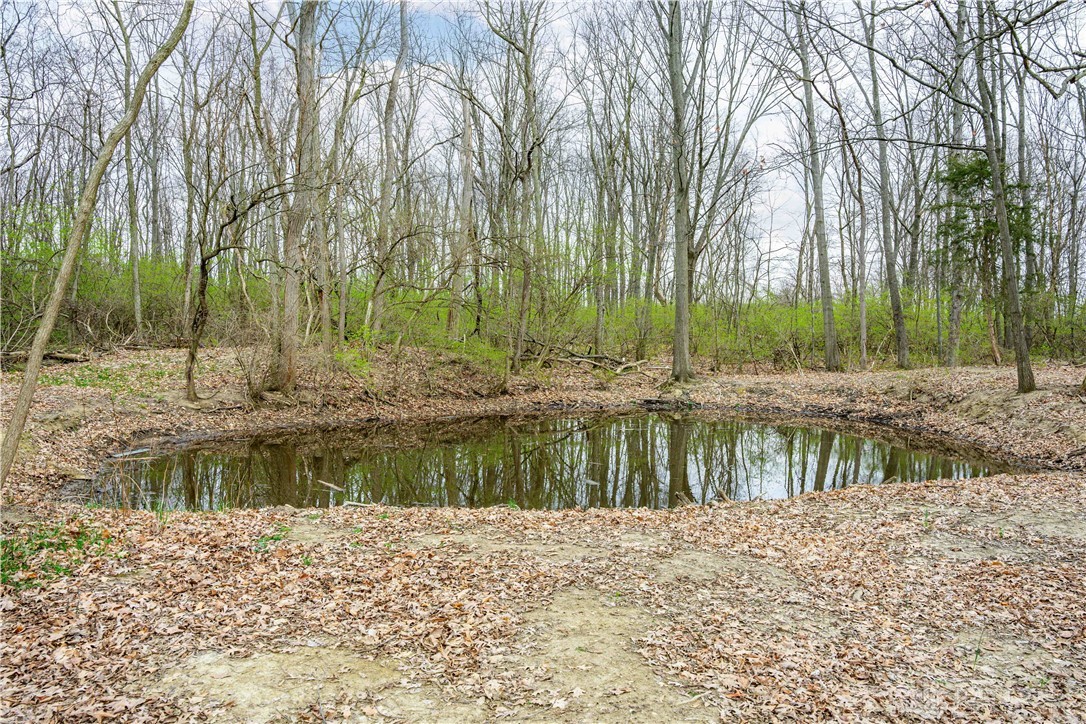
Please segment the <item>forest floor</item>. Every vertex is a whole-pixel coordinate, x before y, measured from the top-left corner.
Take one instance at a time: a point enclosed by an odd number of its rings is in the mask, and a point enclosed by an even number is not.
[[[467,721],[500,719],[563,721],[783,720],[787,719],[1086,721],[1086,400],[1077,391],[1083,370],[1052,365],[1037,369],[1039,392],[1016,396],[1011,368],[823,373],[711,373],[682,388],[664,388],[667,369],[651,366],[619,378],[565,367],[514,377],[502,395],[498,379],[461,358],[413,350],[378,356],[364,374],[306,372],[294,398],[272,395],[255,408],[246,401],[238,369],[248,352],[209,351],[201,369],[200,390],[215,397],[193,405],[183,401],[181,351],[120,352],[45,370],[19,459],[3,492],[5,586],[0,589],[0,719]],[[664,511],[365,508],[236,510],[218,513],[159,513],[89,508],[72,494],[107,454],[136,444],[373,421],[423,421],[466,415],[638,409],[700,406],[701,413],[802,420],[832,428],[969,448],[1039,468],[1037,473],[848,489],[771,502],[725,503]],[[5,374],[0,418],[7,418],[18,374]]]

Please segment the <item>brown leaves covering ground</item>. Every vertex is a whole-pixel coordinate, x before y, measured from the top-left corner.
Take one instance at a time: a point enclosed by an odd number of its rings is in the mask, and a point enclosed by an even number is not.
[[[494,380],[454,360],[445,367],[402,361],[397,379],[356,380],[305,380],[298,405],[248,410],[229,389],[237,384],[228,353],[210,357],[202,384],[224,390],[206,409],[189,410],[175,402],[179,354],[133,353],[49,372],[79,384],[42,388],[27,445],[5,495],[4,535],[75,518],[109,543],[78,559],[71,574],[1,596],[0,719],[238,720],[257,717],[240,698],[210,684],[207,651],[254,663],[273,654],[341,650],[343,680],[367,661],[396,673],[369,686],[340,687],[293,670],[281,675],[309,682],[312,696],[275,710],[284,719],[377,720],[517,719],[639,721],[689,719],[998,720],[1079,721],[1086,717],[1086,495],[1086,404],[1073,392],[1081,371],[1054,367],[1039,370],[1040,393],[1013,396],[1013,369],[746,376],[713,377],[669,396],[749,414],[816,416],[835,425],[884,423],[904,434],[937,434],[1068,472],[852,489],[769,503],[729,504],[669,511],[559,511],[352,508],[317,511],[272,510],[163,515],[91,509],[58,502],[68,476],[93,472],[102,453],[141,438],[204,430],[243,430],[374,417],[418,419],[451,415],[625,405],[665,395],[644,375],[609,381],[567,370],[516,380],[511,395],[492,397]]]

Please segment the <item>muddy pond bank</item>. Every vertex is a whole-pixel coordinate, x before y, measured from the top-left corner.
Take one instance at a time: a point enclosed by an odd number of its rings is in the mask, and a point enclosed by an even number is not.
[[[265,721],[712,720],[899,720],[908,718],[1072,721],[1086,717],[1086,586],[1086,478],[1086,403],[1073,391],[1082,374],[1073,368],[1039,368],[1039,393],[1013,396],[1013,369],[978,369],[842,374],[703,375],[697,384],[671,391],[641,374],[610,380],[571,371],[515,379],[508,395],[492,396],[489,377],[444,363],[400,364],[395,381],[382,365],[368,382],[307,377],[296,400],[274,400],[253,411],[240,403],[228,353],[208,358],[205,379],[220,395],[191,409],[175,398],[181,354],[132,353],[53,369],[32,414],[30,434],[5,497],[2,527],[26,565],[0,594],[4,633],[0,649],[0,719]],[[236,510],[223,513],[119,511],[63,503],[58,494],[74,477],[93,474],[103,457],[145,439],[217,433],[232,436],[371,418],[418,421],[472,415],[635,409],[650,398],[674,405],[858,426],[884,422],[906,437],[924,434],[1065,471],[849,488],[766,502],[724,502],[666,510],[528,510],[388,507]]]
[[[1074,367],[1038,367],[1038,393],[1015,395],[1013,370],[1005,368],[936,369],[861,373],[703,374],[697,383],[677,389],[664,388],[666,369],[606,379],[579,369],[543,370],[510,381],[507,394],[495,394],[500,381],[460,361],[408,350],[399,362],[376,360],[368,379],[307,371],[294,398],[273,397],[255,409],[242,396],[244,386],[230,350],[209,350],[204,364],[202,402],[189,405],[180,394],[178,381],[183,377],[183,353],[176,350],[118,353],[85,363],[51,366],[36,399],[20,457],[2,496],[11,504],[57,499],[58,491],[74,478],[93,479],[103,458],[136,445],[235,439],[259,435],[270,437],[348,425],[454,421],[477,415],[568,415],[704,408],[705,415],[737,415],[756,421],[826,427],[834,431],[915,444],[927,448],[980,453],[1019,466],[1086,472],[1086,404],[1078,388],[1082,370]],[[3,380],[0,415],[6,415],[18,377],[9,373]]]

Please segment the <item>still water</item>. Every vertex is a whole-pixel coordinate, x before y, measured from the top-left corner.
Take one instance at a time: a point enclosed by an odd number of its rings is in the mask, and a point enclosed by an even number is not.
[[[226,446],[186,448],[161,457],[133,455],[111,461],[97,481],[97,499],[104,505],[143,508],[205,510],[282,505],[324,507],[352,502],[403,505],[483,507],[501,505],[538,509],[585,507],[666,507],[724,499],[743,500],[784,498],[810,491],[834,490],[853,485],[981,476],[1009,470],[1006,466],[975,460],[960,460],[823,429],[727,420],[706,420],[675,415],[645,415],[604,419],[512,420],[456,421],[429,428],[326,434],[297,441],[254,441]]]

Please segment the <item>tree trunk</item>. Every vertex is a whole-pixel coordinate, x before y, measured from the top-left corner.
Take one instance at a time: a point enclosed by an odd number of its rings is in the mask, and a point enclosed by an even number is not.
[[[647,358],[648,341],[652,324],[652,309],[655,302],[654,296],[656,269],[658,229],[652,229],[649,233],[648,246],[645,263],[644,288],[638,320],[638,335],[636,351],[636,359],[643,359]]]
[[[450,293],[449,308],[446,323],[446,333],[451,340],[459,337],[459,314],[462,304],[463,282],[463,258],[472,245],[473,224],[472,215],[472,204],[474,188],[472,114],[469,100],[465,92],[461,99],[462,121],[461,148],[461,188],[458,206],[459,230],[452,253],[450,276]]]
[[[286,215],[286,228],[283,245],[283,314],[279,337],[279,351],[275,379],[277,388],[284,391],[292,391],[296,382],[298,336],[302,266],[302,235],[311,216],[315,189],[316,159],[312,158],[315,145],[313,137],[317,134],[317,105],[316,88],[317,56],[316,33],[318,2],[308,0],[300,3],[297,21],[298,40],[296,54],[298,113],[295,147],[295,176],[293,197]]]
[[[151,249],[152,257],[157,261],[162,261],[164,254],[164,245],[162,223],[162,210],[160,200],[162,159],[160,137],[160,117],[161,95],[157,76],[154,82],[155,88],[153,111],[150,124],[151,130],[149,145],[150,184],[151,188],[150,213]]]
[[[1005,170],[1002,161],[1003,138],[997,135],[995,100],[986,73],[986,43],[978,43],[974,50],[986,155],[990,165],[993,203],[997,223],[1002,259],[1004,284],[1007,297],[1007,308],[1013,340],[1008,340],[1015,350],[1018,387],[1020,393],[1032,392],[1036,387],[1030,359],[1029,342],[1026,335],[1018,285],[1017,264],[1009,222],[1004,183]],[[985,19],[986,11],[982,0],[978,0],[978,37],[985,37]]]
[[[828,253],[828,244],[825,223],[825,208],[822,172],[822,162],[817,132],[813,85],[809,58],[806,19],[806,4],[801,2],[796,13],[797,33],[803,80],[807,138],[809,146],[809,166],[814,210],[815,240],[817,249],[825,350],[825,366],[828,371],[840,371],[841,367],[836,335]]]
[[[955,32],[955,50],[956,67],[951,81],[952,147],[950,158],[957,158],[964,137],[962,104],[955,101],[960,92],[967,53],[965,42],[965,32],[967,21],[967,4],[961,1],[958,5]],[[952,245],[948,250],[948,259],[951,270],[951,299],[948,323],[946,361],[946,367],[957,367],[960,342],[961,318],[964,305],[963,290],[963,259],[957,244],[951,241]],[[956,199],[953,195],[949,201],[952,208]]]
[[[333,357],[333,332],[330,305],[330,299],[332,291],[329,245],[328,220],[328,208],[326,204],[320,207],[321,217],[314,223],[318,250],[317,269],[318,291],[319,298],[318,302],[321,332],[321,348],[326,361],[331,362]]]
[[[871,83],[871,108],[878,141],[878,160],[880,184],[881,218],[881,243],[885,268],[886,279],[890,297],[898,367],[909,368],[909,354],[907,333],[896,267],[896,258],[892,236],[892,214],[890,196],[890,179],[887,136],[882,116],[879,79],[874,48],[875,5],[872,0],[870,19],[863,24],[867,41]]]
[[[139,262],[140,254],[139,218],[132,155],[131,127],[124,138],[124,160],[127,191],[129,261],[131,267],[134,322],[134,339],[141,340],[143,327],[141,290]],[[132,76],[132,60],[131,39],[127,28],[122,19],[119,6],[115,0],[114,7],[118,24],[124,44],[125,59],[124,64],[124,96],[126,107],[131,104],[132,92],[131,84]]]
[[[186,385],[186,397],[188,401],[195,403],[198,399],[195,380],[195,370],[200,342],[209,314],[207,303],[207,291],[209,279],[209,266],[212,260],[201,253],[199,264],[199,275],[197,284],[196,309],[191,321],[189,342],[187,354],[185,375]]]
[[[1032,196],[1027,159],[1026,126],[1026,74],[1024,70],[1019,74],[1017,92],[1018,108],[1017,148],[1018,182],[1025,217],[1030,224],[1024,240],[1025,252],[1025,287],[1023,312],[1027,341],[1032,341],[1033,335],[1032,326],[1037,312],[1035,295],[1038,284],[1037,260],[1032,229]]]
[[[337,263],[339,275],[338,306],[338,340],[341,345],[346,341],[346,329],[347,309],[349,301],[349,283],[348,262],[343,205],[343,194],[344,184],[341,179],[337,183],[335,202],[335,222],[337,246]]]
[[[186,122],[184,111],[186,104],[187,85],[183,72],[180,84],[181,99],[179,112],[182,131],[181,145],[182,151],[182,168],[186,195],[182,263],[182,311],[180,323],[181,334],[184,334],[185,325],[191,317],[192,284],[193,266],[195,260],[193,218],[195,211],[196,195],[194,185],[193,134],[195,123],[195,109],[191,121]],[[197,92],[194,83],[193,94]]]
[[[675,319],[674,326],[672,379],[677,382],[688,382],[694,376],[689,349],[690,327],[689,250],[690,243],[689,170],[686,143],[686,113],[687,91],[685,85],[682,48],[683,34],[680,4],[678,0],[670,0],[667,21],[666,37],[668,42],[668,72],[673,114],[672,124],[672,164],[674,203],[674,291]]]
[[[383,311],[391,264],[391,222],[395,168],[395,142],[393,126],[400,80],[406,60],[409,45],[406,0],[401,0],[399,6],[399,51],[390,81],[382,118],[382,132],[383,162],[379,205],[377,262],[376,277],[369,307],[368,324],[375,334],[381,330],[381,315]]]
[[[594,354],[603,354],[605,331],[606,306],[605,249],[605,243],[603,237],[605,228],[602,177],[597,182],[596,205],[596,221],[592,235],[594,254],[595,258],[589,268],[594,268],[593,279],[595,309],[593,343]]]

